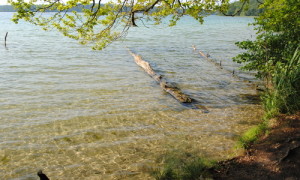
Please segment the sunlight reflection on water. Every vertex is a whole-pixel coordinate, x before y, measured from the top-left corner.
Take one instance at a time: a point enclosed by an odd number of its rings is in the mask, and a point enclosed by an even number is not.
[[[231,153],[236,137],[257,122],[261,114],[260,107],[248,99],[248,95],[256,95],[255,91],[251,84],[233,78],[226,72],[220,71],[193,51],[191,46],[195,44],[198,49],[210,53],[216,60],[222,60],[225,68],[237,69],[238,65],[231,62],[231,57],[240,52],[232,43],[251,37],[255,32],[246,25],[253,20],[249,18],[232,18],[212,16],[207,18],[207,23],[201,26],[187,17],[175,27],[169,28],[162,26],[147,28],[143,27],[131,29],[126,39],[116,42],[102,52],[91,50],[53,32],[44,32],[33,26],[23,23],[15,25],[7,20],[11,14],[7,13],[1,17],[0,38],[7,30],[9,34],[8,49],[0,48],[0,130],[0,178],[5,179],[35,179],[37,170],[42,169],[52,179],[152,179],[147,171],[162,164],[157,158],[173,150],[193,153],[197,155],[215,158],[225,158]],[[200,111],[183,106],[166,93],[134,63],[125,46],[129,47],[141,55],[153,65],[154,69],[176,84],[186,93],[211,111],[204,114]],[[251,75],[243,73],[242,77],[253,79]]]

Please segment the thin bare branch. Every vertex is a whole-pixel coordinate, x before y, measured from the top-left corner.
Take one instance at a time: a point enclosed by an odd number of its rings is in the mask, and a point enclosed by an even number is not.
[[[260,5],[263,4],[264,4],[264,3],[258,0],[257,1]]]
[[[135,12],[132,12],[131,14],[131,18],[132,26],[137,27],[136,23],[135,22]]]
[[[146,13],[150,11],[150,10],[154,8],[154,6],[160,2],[162,0],[156,0],[152,5],[144,9],[140,9],[132,11],[132,13],[139,12],[146,12]]]
[[[241,13],[241,12],[244,8],[244,7],[247,2],[248,1],[244,1],[241,8],[235,13],[231,15],[224,13],[226,12],[221,11],[221,13],[225,16],[232,16],[233,17]]]
[[[91,11],[95,10],[94,9],[95,4],[95,0],[93,0],[92,6],[91,7]]]
[[[55,4],[59,2],[61,0],[55,0],[54,2],[49,4],[48,6],[44,6],[36,9],[34,12],[39,12],[43,10],[46,10],[52,8]]]
[[[181,8],[183,12],[181,13],[184,14],[186,10],[182,5],[181,1],[179,0],[177,1]]]

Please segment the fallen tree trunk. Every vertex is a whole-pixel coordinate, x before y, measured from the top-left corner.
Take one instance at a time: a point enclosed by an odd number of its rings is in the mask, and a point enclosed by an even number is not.
[[[135,61],[137,65],[144,69],[145,72],[149,75],[156,81],[160,84],[161,88],[167,92],[171,95],[177,100],[182,103],[191,103],[192,101],[192,99],[187,95],[182,92],[179,88],[175,87],[169,83],[159,74],[154,71],[149,63],[143,60],[142,57],[136,54],[129,50],[130,54],[133,56]]]

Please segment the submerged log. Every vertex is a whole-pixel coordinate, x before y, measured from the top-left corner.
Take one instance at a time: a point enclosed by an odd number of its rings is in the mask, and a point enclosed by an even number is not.
[[[243,79],[235,74],[235,70],[234,69],[231,71],[223,68],[221,60],[219,63],[208,57],[211,57],[209,56],[204,54],[203,52],[199,51],[199,54],[207,60],[213,64],[219,69],[222,69],[223,71],[227,71],[226,72],[231,74],[232,76],[233,77],[237,79],[245,81]],[[250,81],[249,83],[251,83]]]
[[[256,90],[260,90],[257,87],[259,86],[255,83],[248,80],[246,80],[237,75],[236,74],[234,69],[231,71],[223,68],[222,63],[222,61],[219,62],[219,63],[208,57],[210,57],[209,55],[205,55],[203,52],[199,51],[199,54],[203,57],[208,61],[215,65],[218,69],[223,69],[221,70],[228,72],[226,73],[231,74],[232,77],[249,84],[256,88]]]
[[[207,60],[214,64],[217,68],[222,69],[223,69],[221,61],[220,63],[215,62],[213,59],[209,58],[210,57],[209,53],[208,55],[205,55],[203,52],[199,51],[199,54]]]
[[[192,101],[192,99],[187,95],[182,92],[179,88],[174,86],[169,83],[159,74],[154,71],[150,64],[142,59],[142,57],[136,54],[129,50],[130,54],[133,56],[135,61],[137,65],[144,69],[145,72],[152,77],[155,81],[159,83],[162,89],[171,95],[177,100],[182,103],[191,103]]]

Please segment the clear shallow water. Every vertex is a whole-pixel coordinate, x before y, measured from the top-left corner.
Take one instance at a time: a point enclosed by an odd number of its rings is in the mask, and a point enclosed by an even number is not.
[[[190,152],[200,156],[224,158],[232,151],[236,137],[259,120],[260,107],[247,98],[256,93],[252,85],[233,78],[225,71],[221,71],[192,51],[192,45],[203,51],[210,53],[215,60],[222,60],[223,67],[229,70],[237,69],[238,65],[232,62],[230,58],[241,51],[234,46],[234,42],[254,37],[255,33],[247,24],[253,21],[253,18],[238,17],[234,18],[213,16],[206,18],[206,23],[201,25],[189,18],[184,18],[176,27],[168,28],[165,24],[149,28],[144,27],[132,28],[126,39],[116,42],[103,51],[94,51],[54,32],[45,32],[36,27],[22,22],[18,26],[9,21],[10,13],[0,13],[0,37],[4,37],[9,31],[7,49],[2,45],[0,51],[0,179],[36,179],[36,172],[41,168],[52,179],[151,179],[147,172],[151,168],[160,166],[159,157],[172,151]],[[186,93],[210,110],[209,114],[183,106],[169,95],[162,91],[156,83],[134,63],[133,58],[128,52],[126,47],[130,48],[150,62],[155,70],[162,74],[170,81],[175,83]],[[239,76],[248,79],[254,79],[251,75],[237,71]]]

